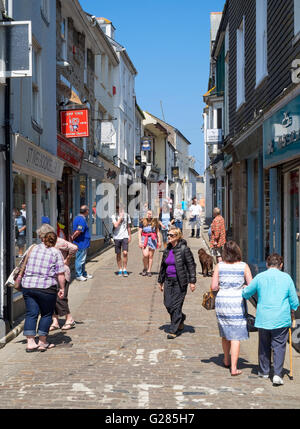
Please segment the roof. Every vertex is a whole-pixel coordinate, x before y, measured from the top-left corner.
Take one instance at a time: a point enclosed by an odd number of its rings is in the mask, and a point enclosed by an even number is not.
[[[191,143],[178,129],[164,121],[159,118],[158,118],[152,114],[146,111],[147,115],[148,114],[157,120],[166,125],[170,127],[174,130],[174,132],[178,134],[190,145],[191,145]]]

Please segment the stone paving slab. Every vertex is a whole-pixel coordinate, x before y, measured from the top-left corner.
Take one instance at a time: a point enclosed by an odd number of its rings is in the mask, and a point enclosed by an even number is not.
[[[76,328],[66,332],[56,331],[49,336],[57,347],[44,353],[26,354],[24,336],[20,335],[0,350],[0,408],[51,409],[69,408],[112,409],[259,409],[300,408],[300,356],[293,349],[294,381],[288,378],[289,363],[288,348],[285,365],[284,386],[274,388],[270,380],[259,379],[257,375],[257,333],[251,333],[248,341],[242,342],[239,367],[244,373],[238,377],[231,377],[229,371],[222,366],[223,354],[214,311],[206,311],[201,305],[203,292],[209,289],[211,278],[202,278],[197,257],[198,248],[206,246],[202,239],[188,239],[197,263],[197,288],[194,293],[188,292],[183,311],[188,315],[183,333],[174,340],[166,340],[169,317],[163,305],[163,296],[157,286],[157,275],[147,279],[140,275],[142,268],[142,257],[135,234],[130,248],[128,269],[130,273],[129,278],[120,278],[115,275],[116,267],[114,249],[109,250],[88,263],[88,272],[95,274],[93,279],[83,283],[73,281],[70,290],[70,306],[76,321]],[[153,271],[158,273],[162,252],[156,252]]]

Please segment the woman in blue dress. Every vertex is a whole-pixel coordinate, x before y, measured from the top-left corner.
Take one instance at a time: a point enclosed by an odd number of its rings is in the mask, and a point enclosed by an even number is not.
[[[248,334],[244,303],[242,296],[242,291],[245,283],[250,284],[252,277],[250,269],[246,263],[242,261],[241,251],[238,245],[233,241],[228,241],[224,246],[222,256],[222,261],[217,264],[215,268],[211,287],[213,291],[218,291],[216,299],[215,307],[220,335],[222,338],[222,345],[224,353],[224,366],[231,369],[231,376],[241,375],[242,371],[238,370],[237,366],[240,348],[240,341],[248,339]],[[231,355],[231,363],[230,360],[230,353]]]
[[[153,218],[152,211],[148,210],[145,218],[140,222],[139,229],[139,246],[142,250],[143,258],[143,263],[144,267],[142,275],[151,277],[152,275],[151,270],[153,262],[154,253],[156,249],[161,247],[161,239],[159,231],[159,223],[157,218]]]

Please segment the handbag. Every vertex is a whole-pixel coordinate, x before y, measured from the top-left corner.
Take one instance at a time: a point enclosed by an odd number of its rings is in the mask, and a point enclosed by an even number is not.
[[[217,292],[213,292],[210,288],[210,291],[203,294],[203,298],[202,305],[206,310],[211,310],[215,309],[215,300]]]
[[[19,265],[15,267],[13,271],[12,271],[5,284],[6,286],[13,287],[17,290],[21,290],[21,278],[23,277],[29,257],[32,250],[35,246],[35,244],[33,244],[27,251],[22,259],[19,264]]]
[[[255,324],[255,317],[252,315],[248,313],[248,308],[246,299],[244,299],[245,313],[246,320],[247,324],[247,328],[248,332],[257,332],[258,330],[259,329],[254,326]]]

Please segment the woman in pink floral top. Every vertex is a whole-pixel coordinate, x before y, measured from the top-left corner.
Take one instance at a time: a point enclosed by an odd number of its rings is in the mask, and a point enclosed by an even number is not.
[[[69,265],[70,261],[75,255],[78,249],[76,245],[67,241],[60,237],[57,237],[57,241],[55,247],[56,249],[60,250],[64,260],[65,274],[65,287],[64,296],[61,298],[57,296],[55,311],[53,315],[52,321],[52,325],[50,327],[50,331],[60,329],[59,321],[59,317],[66,316],[65,323],[61,329],[66,330],[71,329],[75,327],[75,322],[71,314],[68,303],[68,294],[71,277],[71,274]],[[41,240],[44,234],[50,231],[54,231],[53,227],[47,224],[43,224],[40,230],[40,236]]]

